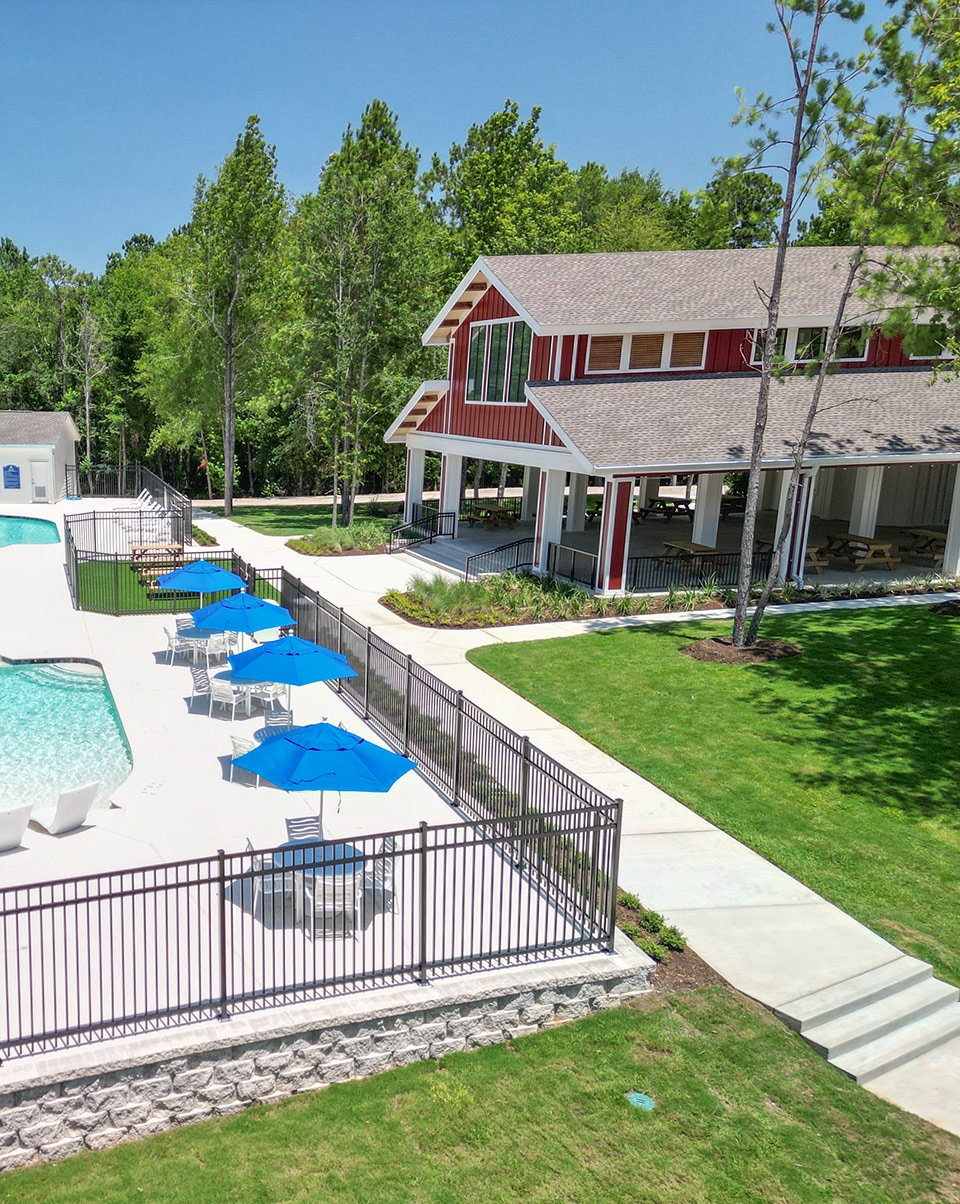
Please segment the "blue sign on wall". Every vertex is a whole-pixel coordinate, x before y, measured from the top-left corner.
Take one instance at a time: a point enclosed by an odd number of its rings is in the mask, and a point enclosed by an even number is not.
[[[4,489],[14,489],[19,490],[21,486],[20,481],[20,468],[15,465],[7,465],[2,468],[3,485]]]

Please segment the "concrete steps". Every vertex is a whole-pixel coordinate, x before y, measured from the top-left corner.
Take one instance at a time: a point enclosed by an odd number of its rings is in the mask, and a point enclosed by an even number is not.
[[[775,1014],[804,1037],[815,1050],[862,1084],[917,1057],[960,1034],[960,1007],[957,988],[934,978],[928,963],[903,955],[883,965],[776,1008]]]

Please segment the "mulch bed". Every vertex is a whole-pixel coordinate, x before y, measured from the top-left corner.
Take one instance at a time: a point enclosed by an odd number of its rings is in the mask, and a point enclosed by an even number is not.
[[[337,551],[325,549],[314,551],[293,546],[293,540],[286,541],[286,546],[299,553],[305,555],[320,557],[358,556],[383,554],[386,549],[386,544],[370,549],[348,549]]]
[[[688,947],[678,952],[672,952],[667,960],[658,964],[651,980],[651,988],[654,994],[666,994],[695,989],[712,985],[727,985],[725,980]]]
[[[932,613],[934,614],[952,617],[960,617],[960,601],[956,600],[951,600],[940,603],[930,608]]]
[[[735,647],[730,637],[710,637],[683,647],[679,651],[695,660],[710,663],[735,664],[756,664],[800,655],[800,647],[787,641],[765,638],[760,638],[752,645],[745,647]]]

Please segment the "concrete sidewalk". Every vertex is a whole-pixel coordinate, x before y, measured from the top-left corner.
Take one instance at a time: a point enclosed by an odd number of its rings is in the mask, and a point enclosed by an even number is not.
[[[790,1019],[793,1003],[799,1016],[810,997],[825,991],[842,991],[859,976],[886,972],[903,958],[901,951],[796,880],[466,661],[467,650],[492,643],[557,637],[624,624],[676,621],[679,616],[605,620],[469,631],[433,630],[408,624],[376,601],[389,586],[402,587],[418,569],[400,557],[379,556],[311,558],[290,551],[280,538],[261,535],[226,519],[200,519],[198,524],[257,566],[284,566],[403,651],[602,790],[625,801],[620,883],[685,931],[693,948],[734,986]],[[871,1080],[870,1090],[960,1135],[960,1039],[954,1039]],[[885,605],[929,604],[935,597],[881,602]],[[827,604],[831,609],[860,608],[868,602]],[[722,611],[682,618],[723,617]]]

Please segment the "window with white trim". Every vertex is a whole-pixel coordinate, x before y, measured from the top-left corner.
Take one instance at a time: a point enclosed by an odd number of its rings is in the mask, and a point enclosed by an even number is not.
[[[910,348],[909,356],[911,360],[948,359],[953,358],[946,346],[947,334],[945,327],[940,324],[927,324],[918,326],[909,333],[907,341]]]
[[[529,375],[532,337],[530,327],[518,318],[476,323],[470,325],[465,401],[470,402],[496,404],[521,404],[525,402],[524,387]]]
[[[828,327],[808,327],[804,328],[778,328],[776,356],[789,363],[808,363],[820,361],[825,351]],[[835,349],[834,362],[862,361],[866,359],[869,337],[860,326],[843,327],[839,332]],[[754,330],[751,362],[756,365],[761,363],[765,330]]]
[[[690,332],[639,333],[629,335],[592,335],[589,340],[585,370],[587,374],[652,372],[668,370],[695,370],[703,368],[706,343],[706,331]]]

